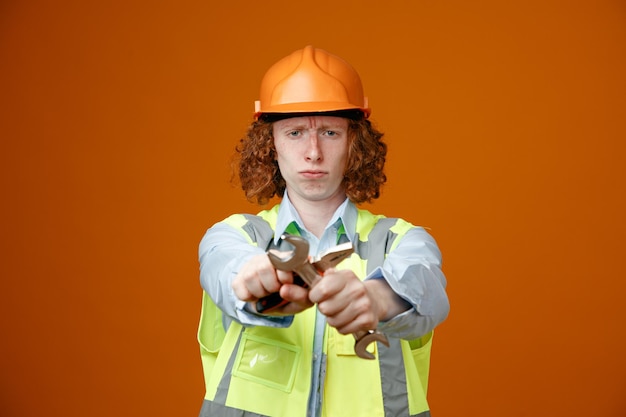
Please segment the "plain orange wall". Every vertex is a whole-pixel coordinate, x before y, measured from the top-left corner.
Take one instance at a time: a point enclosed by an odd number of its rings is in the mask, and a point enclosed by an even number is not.
[[[373,111],[373,121],[388,135],[388,182],[381,199],[367,208],[429,227],[442,248],[452,307],[450,318],[436,332],[429,399],[435,416],[626,416],[626,278],[625,273],[626,7],[622,1],[336,1],[197,1],[165,2],[4,1],[0,7],[0,167],[1,171],[0,416],[195,416],[204,392],[195,334],[202,295],[198,280],[197,245],[206,228],[232,212],[257,211],[229,181],[229,156],[251,118],[261,76],[269,64],[309,43],[344,57],[360,71]]]

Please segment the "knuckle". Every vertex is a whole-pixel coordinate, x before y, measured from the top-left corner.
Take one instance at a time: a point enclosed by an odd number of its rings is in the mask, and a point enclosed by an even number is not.
[[[318,303],[317,307],[320,312],[321,313],[326,316],[327,316],[328,323],[332,325],[331,323],[332,319],[332,316],[330,316],[330,311],[327,306],[327,303],[321,302],[322,303]]]

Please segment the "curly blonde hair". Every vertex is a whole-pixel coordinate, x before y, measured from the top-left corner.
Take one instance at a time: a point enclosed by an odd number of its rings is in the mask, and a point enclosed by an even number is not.
[[[238,169],[238,174],[241,186],[248,200],[262,205],[267,204],[270,199],[275,196],[283,197],[285,191],[286,183],[280,172],[276,158],[273,134],[273,122],[279,119],[261,118],[252,123],[249,127],[246,135],[241,139],[236,147],[236,160],[235,169]],[[380,188],[386,181],[384,167],[387,150],[387,146],[382,140],[383,134],[374,127],[370,121],[362,117],[348,117],[349,124],[348,133],[349,146],[348,157],[342,184],[349,199],[355,203],[370,202],[380,196]]]

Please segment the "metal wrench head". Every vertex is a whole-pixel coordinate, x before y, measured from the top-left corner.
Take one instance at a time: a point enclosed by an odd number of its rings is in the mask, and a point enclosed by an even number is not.
[[[280,238],[294,246],[294,250],[286,257],[282,258],[273,253],[268,252],[268,256],[272,264],[276,269],[284,271],[293,271],[303,265],[308,260],[309,244],[307,240],[301,236],[291,235],[284,235]]]
[[[360,357],[364,359],[375,359],[374,355],[367,350],[367,348],[371,343],[376,341],[380,342],[389,348],[389,342],[385,335],[377,331],[373,330],[366,333],[358,338],[355,342],[355,353]]]

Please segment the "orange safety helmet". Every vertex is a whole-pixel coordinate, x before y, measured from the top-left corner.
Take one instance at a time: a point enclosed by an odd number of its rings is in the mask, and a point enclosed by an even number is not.
[[[368,106],[368,99],[364,96],[362,84],[359,76],[355,69],[344,60],[321,49],[317,49],[312,46],[308,46],[294,52],[277,62],[267,71],[262,80],[260,92],[260,100],[255,101],[255,111],[254,116],[257,120],[262,114],[273,113],[304,113],[327,112],[358,109],[363,112],[365,118],[369,117],[371,111]]]

